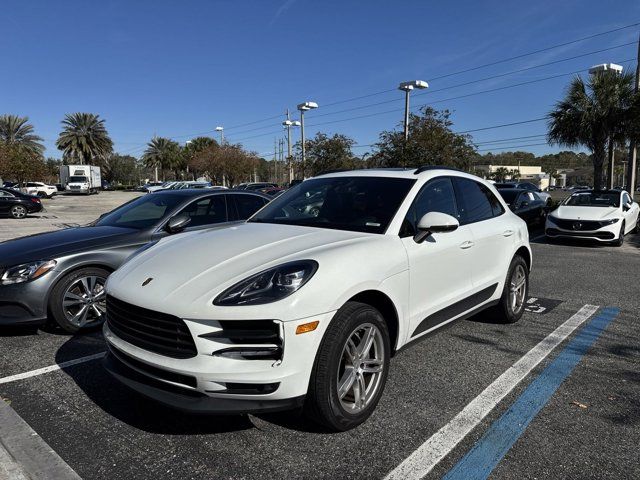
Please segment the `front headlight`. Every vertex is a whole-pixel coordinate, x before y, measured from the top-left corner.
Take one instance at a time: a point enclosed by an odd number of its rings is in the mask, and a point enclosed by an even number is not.
[[[254,275],[236,284],[223,292],[213,300],[214,305],[222,306],[253,305],[271,303],[287,297],[299,289],[314,275],[318,268],[318,263],[312,260],[302,260],[288,263],[269,269]]]
[[[47,273],[47,272],[55,267],[57,262],[53,259],[48,261],[38,261],[7,268],[7,269],[2,272],[2,276],[0,278],[0,284],[4,285],[20,283],[36,279]]]
[[[613,219],[601,221],[601,225],[604,226],[606,226],[614,224],[618,222],[620,220],[617,218],[615,218]]]

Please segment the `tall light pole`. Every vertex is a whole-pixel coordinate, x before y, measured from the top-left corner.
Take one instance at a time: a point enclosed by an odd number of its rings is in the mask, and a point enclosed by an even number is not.
[[[636,171],[637,161],[636,144],[635,140],[631,139],[630,142],[628,159],[627,170],[627,182],[626,189],[633,198],[635,192],[636,180]],[[639,35],[638,46],[638,51],[637,55],[638,61],[636,65],[634,92],[637,95],[640,88],[640,37]]]
[[[223,145],[224,143],[224,127],[222,126],[217,126],[214,130],[220,132],[220,144]]]
[[[614,169],[615,159],[614,157],[615,153],[614,149],[615,145],[613,134],[610,133],[608,143],[608,164],[607,187],[608,189],[612,189],[614,185]],[[589,74],[595,75],[601,73],[611,75],[611,74],[620,75],[624,68],[620,65],[609,63],[607,64],[601,64],[592,66],[589,70]]]
[[[404,126],[404,138],[406,142],[408,140],[409,124],[409,102],[410,92],[415,88],[420,89],[424,89],[428,88],[428,84],[426,81],[418,80],[409,81],[400,83],[398,89],[405,92],[405,103]]]
[[[304,112],[309,110],[318,108],[318,104],[314,102],[305,102],[298,105],[297,104],[297,108],[300,112],[301,142],[301,162],[302,178],[304,181],[305,175],[305,146],[304,123]]]
[[[291,134],[291,128],[301,126],[301,122],[297,121],[291,121],[289,117],[289,111],[288,108],[286,113],[287,117],[287,120],[283,121],[282,124],[287,131],[287,155],[288,167],[289,185],[293,179],[293,170]]]

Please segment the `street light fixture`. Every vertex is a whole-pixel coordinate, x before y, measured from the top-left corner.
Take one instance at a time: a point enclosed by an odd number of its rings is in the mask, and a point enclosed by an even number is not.
[[[621,74],[623,70],[623,66],[617,64],[611,63],[606,64],[600,64],[592,66],[589,70],[589,73],[592,74],[599,72],[611,71],[618,74]]]
[[[614,173],[613,171],[615,162],[614,155],[614,141],[612,136],[609,137],[608,168],[607,188],[612,189],[614,185]],[[612,63],[600,64],[592,66],[589,70],[589,74],[597,74],[601,72],[609,72],[612,74],[621,75],[623,70],[623,66]]]
[[[409,110],[409,99],[410,93],[414,88],[419,89],[424,89],[428,88],[428,84],[426,81],[418,80],[409,81],[400,83],[398,89],[405,92],[405,105],[404,128],[404,138],[406,142],[408,139]]]
[[[308,101],[297,105],[297,108],[300,112],[301,142],[302,164],[301,168],[302,172],[302,179],[304,179],[305,171],[305,146],[304,123],[304,112],[309,110],[318,108],[318,103]]]
[[[221,145],[224,144],[224,127],[222,126],[217,126],[214,130],[220,132]]]

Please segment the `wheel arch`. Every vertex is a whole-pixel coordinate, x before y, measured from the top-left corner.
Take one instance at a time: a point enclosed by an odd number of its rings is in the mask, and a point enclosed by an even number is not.
[[[514,256],[518,255],[522,257],[525,261],[527,265],[528,270],[531,271],[532,265],[532,256],[531,251],[527,247],[523,245],[517,249],[514,255]]]
[[[109,271],[109,274],[113,273],[116,269],[116,268],[109,264],[104,262],[94,261],[89,261],[85,263],[80,263],[76,264],[60,273],[57,277],[51,284],[47,292],[45,300],[45,306],[48,313],[50,309],[50,300],[51,294],[57,285],[65,278],[69,275],[79,270],[86,268],[100,268]]]
[[[351,297],[348,301],[361,302],[369,305],[379,310],[382,315],[389,330],[390,338],[390,343],[392,347],[391,355],[393,356],[397,349],[399,333],[399,319],[398,312],[394,303],[388,295],[378,290],[365,290]]]

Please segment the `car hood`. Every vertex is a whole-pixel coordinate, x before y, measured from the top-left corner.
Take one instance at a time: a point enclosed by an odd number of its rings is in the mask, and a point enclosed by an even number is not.
[[[590,207],[570,206],[560,206],[550,214],[556,218],[563,219],[588,220],[600,220],[612,218],[615,218],[621,214],[619,208],[613,207]]]
[[[146,298],[153,298],[157,309],[161,304],[185,303],[201,299],[230,286],[255,273],[292,260],[316,259],[326,251],[350,245],[379,241],[385,236],[357,232],[287,225],[253,223],[249,222],[223,229],[191,232],[164,239],[127,262],[110,277],[107,291],[118,298],[135,303],[142,295]]]
[[[121,242],[125,242],[133,235],[139,234],[138,230],[125,228],[105,226],[87,226],[70,228],[23,237],[0,243],[0,267],[11,266],[38,260],[46,260],[96,248],[103,248],[107,246],[112,246]]]

